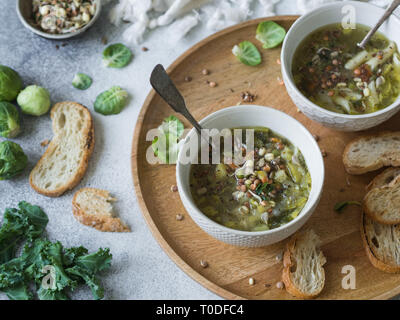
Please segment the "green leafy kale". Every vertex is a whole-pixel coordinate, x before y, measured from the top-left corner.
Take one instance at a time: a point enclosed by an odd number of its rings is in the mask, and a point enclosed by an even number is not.
[[[110,268],[112,256],[108,249],[99,249],[96,253],[88,254],[88,249],[81,247],[64,248],[60,242],[52,242],[42,237],[43,233],[48,222],[48,217],[41,209],[26,202],[19,202],[19,209],[6,209],[2,225],[0,229],[0,291],[4,291],[11,300],[24,300],[33,299],[35,295],[29,290],[30,284],[35,284],[38,298],[42,300],[64,300],[69,299],[67,292],[72,291],[80,285],[86,283],[91,289],[95,299],[100,299],[104,297],[104,291],[97,277],[98,273]],[[26,241],[20,256],[16,257],[16,250],[21,241]],[[48,283],[49,275],[53,281]]]

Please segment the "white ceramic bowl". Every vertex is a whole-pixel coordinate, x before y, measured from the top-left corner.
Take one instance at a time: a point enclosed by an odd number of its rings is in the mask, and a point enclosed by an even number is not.
[[[16,4],[16,8],[18,16],[22,24],[28,29],[34,33],[45,38],[56,40],[61,40],[71,38],[83,33],[93,25],[100,15],[101,9],[101,0],[93,0],[96,4],[96,11],[94,15],[88,24],[77,30],[73,32],[62,34],[53,34],[45,32],[36,25],[32,16],[32,0],[17,0]]]
[[[283,45],[281,57],[282,65],[282,75],[288,92],[293,101],[296,105],[307,117],[328,127],[343,131],[358,131],[374,127],[387,120],[398,112],[400,107],[400,97],[391,105],[386,108],[371,114],[359,115],[349,115],[341,114],[329,111],[313,103],[302,94],[297,88],[294,82],[291,69],[294,54],[298,46],[306,36],[315,30],[323,26],[335,23],[340,23],[344,16],[341,9],[345,6],[350,5],[354,7],[356,11],[356,19],[357,23],[372,27],[380,18],[384,12],[384,10],[368,3],[356,1],[346,1],[344,2],[338,2],[322,6],[300,17],[291,27],[286,37]],[[383,25],[379,30],[389,38],[397,43],[398,48],[400,48],[400,20],[393,14]]]
[[[196,207],[190,191],[189,178],[191,165],[182,163],[189,150],[189,144],[185,143],[179,153],[176,174],[179,193],[185,208],[197,225],[210,235],[226,243],[238,246],[249,247],[257,247],[269,245],[280,241],[290,236],[306,222],[316,208],[320,198],[324,181],[324,162],[318,145],[312,135],[297,121],[284,113],[271,108],[251,105],[243,105],[239,106],[226,108],[211,114],[199,122],[203,127],[209,129],[215,128],[221,130],[227,128],[250,127],[267,127],[286,138],[301,150],[311,175],[312,185],[308,201],[298,217],[292,221],[276,229],[258,232],[249,232],[236,230],[222,226],[207,217]],[[185,139],[186,143],[195,133],[193,128]],[[190,154],[190,158],[197,158],[197,154]]]

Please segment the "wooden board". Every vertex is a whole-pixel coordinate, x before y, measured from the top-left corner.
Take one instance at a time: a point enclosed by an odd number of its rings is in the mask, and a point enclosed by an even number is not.
[[[386,299],[400,293],[400,275],[387,274],[373,268],[369,262],[362,247],[359,229],[361,210],[357,207],[348,207],[340,215],[332,210],[337,201],[362,200],[365,193],[365,186],[378,172],[359,176],[350,176],[345,173],[342,161],[342,154],[345,144],[363,133],[343,133],[326,128],[300,114],[280,82],[281,72],[277,62],[281,49],[263,50],[259,42],[254,38],[257,24],[268,19],[257,19],[226,29],[200,42],[184,54],[167,69],[169,73],[186,100],[189,109],[198,120],[222,108],[237,105],[241,100],[241,93],[247,91],[258,96],[253,104],[270,106],[283,111],[300,121],[313,133],[320,137],[319,146],[328,153],[325,159],[326,173],[324,190],[319,206],[305,227],[311,227],[321,236],[323,243],[322,249],[328,261],[326,265],[326,285],[319,299]],[[171,185],[176,185],[174,165],[149,165],[146,160],[146,152],[151,143],[145,140],[148,130],[157,128],[165,117],[174,113],[152,90],[144,104],[137,122],[132,147],[132,171],[136,192],[144,217],[157,241],[175,263],[196,281],[222,297],[229,299],[293,299],[286,291],[275,288],[281,277],[282,263],[276,261],[276,256],[283,250],[286,240],[268,247],[252,249],[234,247],[220,242],[209,236],[196,225],[185,211],[178,193],[170,190]],[[244,40],[251,40],[259,49],[263,57],[263,63],[256,67],[249,67],[238,62],[231,52],[233,46]],[[356,290],[342,290],[342,267],[352,265],[356,270]],[[397,130],[400,119],[400,114],[381,126],[368,131]],[[271,19],[288,29],[295,20],[294,15]],[[204,269],[199,264],[202,259],[208,261],[209,267]],[[176,221],[177,213],[184,214],[184,221]],[[249,276],[256,280],[254,287],[248,284]],[[209,87],[207,81],[217,82],[216,88]],[[206,76],[202,74],[202,69],[208,69],[211,73]],[[184,81],[187,76],[193,77],[191,82]],[[192,127],[184,120],[186,129]]]

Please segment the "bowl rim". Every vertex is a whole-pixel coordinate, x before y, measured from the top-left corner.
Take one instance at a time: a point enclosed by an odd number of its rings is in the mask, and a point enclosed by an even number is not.
[[[356,6],[377,10],[382,14],[386,11],[384,9],[368,2],[364,2],[349,0],[350,1],[337,2],[321,5],[298,18],[290,28],[283,42],[281,54],[281,67],[285,84],[290,86],[291,89],[295,91],[298,96],[309,105],[320,112],[325,114],[327,116],[339,117],[344,119],[351,120],[363,119],[377,117],[393,110],[400,106],[400,94],[398,97],[392,104],[382,109],[372,113],[356,115],[343,114],[330,111],[314,103],[303,94],[297,87],[292,78],[292,74],[291,70],[288,70],[288,66],[286,63],[286,55],[289,39],[292,33],[297,27],[299,25],[305,22],[310,16],[314,16],[320,12],[325,10],[330,7],[342,7],[349,4]],[[390,19],[395,19],[400,25],[400,18],[394,14],[392,14]],[[315,29],[303,37],[302,41],[312,32],[319,28],[314,28]],[[389,38],[387,34],[383,34]]]
[[[307,217],[307,212],[315,209],[315,205],[319,202],[322,193],[325,180],[325,166],[321,151],[318,144],[315,139],[305,126],[297,120],[289,115],[281,111],[271,107],[256,105],[241,105],[239,106],[234,106],[226,107],[210,114],[203,118],[198,122],[202,125],[213,118],[225,113],[230,113],[231,111],[242,110],[247,113],[258,110],[275,113],[280,117],[289,118],[298,126],[296,132],[302,133],[309,141],[309,142],[317,152],[313,157],[316,157],[321,166],[321,172],[318,173],[321,177],[320,183],[316,185],[312,184],[310,191],[314,189],[316,193],[313,201],[309,203],[310,197],[308,199],[306,205],[309,205],[309,209],[306,211],[302,209],[297,217],[291,221],[277,228],[263,231],[244,231],[226,227],[214,221],[205,215],[196,205],[191,199],[189,195],[190,191],[185,189],[180,174],[182,164],[180,160],[183,155],[184,146],[179,150],[178,159],[176,166],[176,176],[178,191],[185,208],[198,226],[196,221],[192,216],[191,210],[206,220],[210,224],[221,231],[230,233],[238,236],[257,237],[275,234],[281,232],[298,223],[302,218]],[[195,128],[192,128],[188,133],[184,139],[185,144],[189,136],[193,134]],[[185,202],[190,203],[191,211],[186,207]],[[290,142],[290,138],[286,137]]]
[[[83,27],[75,31],[64,34],[53,34],[45,32],[39,29],[34,27],[27,21],[25,17],[22,13],[20,9],[20,3],[27,0],[16,0],[16,9],[19,19],[24,26],[31,31],[36,34],[45,38],[55,40],[61,40],[71,38],[83,33],[93,25],[96,21],[100,14],[102,6],[102,0],[94,0],[96,3],[96,11],[93,17],[89,23]]]

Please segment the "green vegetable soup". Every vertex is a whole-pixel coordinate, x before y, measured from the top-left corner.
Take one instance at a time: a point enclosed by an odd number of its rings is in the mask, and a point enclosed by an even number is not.
[[[193,199],[198,208],[208,217],[218,223],[230,228],[246,231],[262,231],[276,228],[285,224],[297,217],[307,202],[311,186],[311,178],[304,159],[299,149],[292,144],[286,139],[278,135],[267,128],[254,128],[254,151],[246,153],[246,144],[233,144],[242,149],[243,157],[247,153],[243,163],[239,166],[232,164],[200,164],[192,165],[190,175],[190,186]],[[221,147],[221,160],[226,155]],[[245,136],[246,130],[242,130]],[[241,141],[245,141],[244,135]]]
[[[400,57],[396,44],[388,39],[382,33],[376,33],[368,44],[365,51],[357,46],[368,32],[370,28],[358,24],[356,29],[343,29],[339,23],[323,27],[310,34],[299,46],[294,55],[292,71],[296,85],[303,94],[314,103],[326,109],[334,112],[354,115],[372,113],[387,107],[395,102],[400,93]]]

